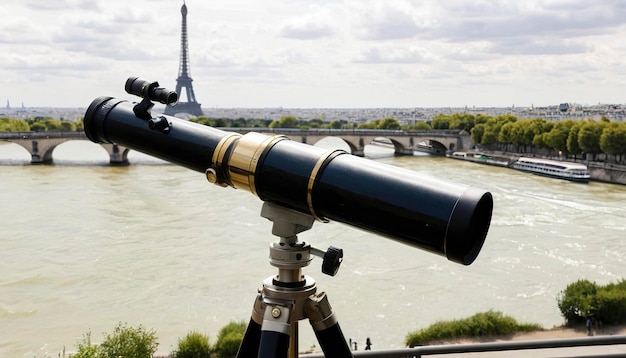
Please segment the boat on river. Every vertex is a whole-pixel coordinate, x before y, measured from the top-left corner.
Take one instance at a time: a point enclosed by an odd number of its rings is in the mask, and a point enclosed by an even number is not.
[[[587,166],[583,164],[563,161],[559,161],[540,158],[521,157],[516,159],[508,157],[476,152],[463,152],[457,151],[447,155],[448,157],[462,160],[491,165],[511,168],[523,171],[555,178],[564,179],[576,182],[588,183],[590,178]]]
[[[510,165],[510,167],[519,170],[536,174],[583,183],[589,183],[590,175],[586,165],[578,163],[551,160],[540,158],[535,158],[521,157]]]
[[[450,158],[463,160],[485,164],[505,167],[509,166],[510,162],[509,158],[482,153],[474,152],[461,152],[457,151],[448,155]]]

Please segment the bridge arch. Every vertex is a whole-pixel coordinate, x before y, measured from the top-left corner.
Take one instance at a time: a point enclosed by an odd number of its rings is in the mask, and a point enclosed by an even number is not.
[[[53,162],[53,153],[58,146],[69,141],[82,141],[87,142],[84,132],[23,132],[15,133],[9,132],[0,134],[0,140],[14,143],[20,146],[30,153],[31,159],[31,164],[49,164]],[[111,164],[128,164],[127,156],[130,149],[114,144],[102,143],[101,146],[108,152]]]
[[[449,130],[407,131],[399,130],[332,129],[310,129],[306,130],[283,128],[216,128],[222,130],[244,134],[250,132],[257,132],[269,135],[284,135],[293,140],[312,145],[327,137],[333,137],[338,138],[346,144],[353,155],[365,156],[365,146],[380,138],[387,138],[393,146],[395,155],[411,155],[417,150],[431,148],[430,153],[443,155],[448,151],[469,149],[471,144],[469,133]],[[46,163],[52,161],[52,153],[59,144],[69,140],[78,139],[86,139],[85,133],[81,132],[21,132],[19,133],[0,133],[0,139],[19,144],[31,153],[31,163]],[[100,144],[108,151],[111,164],[128,164],[128,149],[111,144]],[[421,144],[427,148],[419,148]]]

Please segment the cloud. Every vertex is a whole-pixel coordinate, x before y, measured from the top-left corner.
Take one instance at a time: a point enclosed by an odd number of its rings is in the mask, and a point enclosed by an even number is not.
[[[523,40],[518,42],[513,41],[505,42],[498,42],[488,50],[488,52],[506,55],[558,55],[581,54],[590,52],[592,47],[583,43],[579,43],[574,41],[562,40],[535,40],[527,41]]]
[[[280,36],[288,38],[309,40],[312,39],[318,39],[332,36],[336,33],[334,21],[335,15],[333,12],[333,6],[329,6],[323,7],[315,5],[306,10],[306,14],[300,16],[292,17],[283,23],[280,30]]]
[[[359,38],[372,41],[381,40],[406,39],[416,36],[420,31],[421,27],[419,26],[409,10],[395,7],[380,6],[374,7],[366,7],[360,10],[356,31]]]
[[[332,36],[334,32],[333,28],[328,24],[318,23],[310,21],[304,21],[300,22],[296,21],[292,21],[289,23],[284,25],[280,31],[280,36],[288,38],[309,40],[312,39],[318,39]]]
[[[289,102],[317,106],[328,99],[342,106],[364,104],[376,106],[385,88],[403,89],[384,100],[415,106],[413,93],[423,93],[434,99],[434,92],[426,90],[438,86],[450,94],[440,102],[470,97],[471,87],[479,84],[485,92],[493,83],[494,92],[484,100],[506,97],[500,89],[523,85],[535,96],[530,83],[554,83],[554,97],[560,97],[557,86],[574,79],[588,90],[580,91],[582,97],[593,93],[597,97],[607,94],[612,98],[620,98],[625,74],[623,63],[626,52],[626,2],[622,0],[589,1],[583,0],[422,0],[233,0],[218,2],[188,0],[189,45],[192,75],[198,98],[202,98],[203,90],[212,93],[202,103],[207,106],[213,99],[223,105],[235,103],[244,106],[261,98],[277,97],[287,107]],[[28,90],[49,86],[88,87],[91,82],[105,93],[117,94],[127,76],[135,75],[162,81],[164,86],[172,87],[177,74],[180,45],[180,2],[168,0],[53,0],[47,1],[26,0],[6,3],[0,16],[0,99],[23,87],[15,102],[32,95],[43,99],[48,95],[37,95]],[[246,93],[261,93],[271,87],[272,95],[251,99],[243,98],[235,88],[245,88]],[[78,90],[72,103],[83,103],[91,99]],[[336,96],[314,95],[334,92]]]
[[[361,63],[380,64],[385,63],[406,64],[429,63],[436,59],[436,56],[429,51],[427,49],[413,46],[407,47],[372,47],[368,49],[360,56],[353,61],[356,63]]]
[[[611,32],[617,27],[623,26],[623,20],[626,16],[626,6],[622,4],[614,7],[609,6],[604,2],[572,1],[566,2],[546,2],[521,1],[505,3],[508,5],[494,4],[488,6],[483,2],[475,3],[471,2],[455,3],[453,7],[449,2],[444,2],[444,12],[450,15],[451,21],[431,34],[435,37],[442,37],[452,41],[458,42],[488,40],[493,41],[505,41],[512,38],[543,39],[545,38],[562,39],[591,36]]]

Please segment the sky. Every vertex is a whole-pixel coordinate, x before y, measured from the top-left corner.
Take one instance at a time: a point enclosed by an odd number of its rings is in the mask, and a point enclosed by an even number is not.
[[[283,108],[483,107],[522,107],[554,105],[565,102],[585,105],[626,103],[626,1],[620,0],[473,0],[186,0],[190,69],[195,95],[204,108]],[[99,95],[133,99],[124,90],[125,79],[134,76],[157,82],[174,91],[179,67],[183,0],[3,0],[0,6],[0,108],[8,101],[15,107],[86,107]]]

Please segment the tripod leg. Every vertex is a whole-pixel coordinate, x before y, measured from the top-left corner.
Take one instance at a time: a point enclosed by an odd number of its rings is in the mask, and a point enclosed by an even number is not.
[[[342,358],[354,358],[342,332],[336,317],[328,301],[327,295],[323,292],[317,295],[309,297],[309,300],[306,305],[305,309],[321,348],[324,353],[325,357]]]
[[[259,347],[258,358],[288,358],[291,332],[291,317],[294,305],[282,303],[276,304],[267,304],[263,320],[260,343]],[[297,357],[297,352],[292,352],[293,358]]]
[[[249,323],[243,338],[236,356],[238,358],[252,358],[257,357],[259,349],[261,338],[261,324],[256,323],[252,318]]]
[[[238,358],[256,358],[258,355],[261,338],[261,330],[265,308],[265,303],[263,302],[261,294],[258,294],[254,304],[250,320],[243,338],[236,356]]]
[[[262,331],[261,336],[261,342],[259,348],[258,354],[258,358],[288,358],[289,336],[285,334],[273,331]]]

